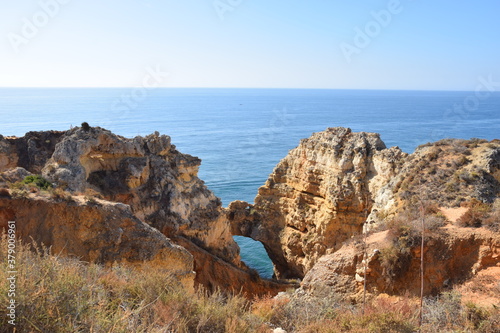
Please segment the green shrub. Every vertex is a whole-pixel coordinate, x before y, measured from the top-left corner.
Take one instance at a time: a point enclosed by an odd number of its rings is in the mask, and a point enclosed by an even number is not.
[[[51,183],[41,176],[39,175],[29,175],[31,176],[26,176],[22,182],[22,184],[29,185],[33,185],[42,190],[48,190],[48,189],[53,187]]]

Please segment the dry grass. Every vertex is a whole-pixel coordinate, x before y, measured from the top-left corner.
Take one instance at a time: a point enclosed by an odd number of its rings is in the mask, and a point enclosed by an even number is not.
[[[425,298],[423,331],[430,332],[480,332],[489,333],[500,332],[500,312],[494,307],[487,309],[470,302],[464,304],[461,299],[461,295],[455,291],[451,291],[434,298]]]
[[[289,332],[414,332],[417,328],[418,307],[415,299],[405,298],[398,299],[379,297],[370,302],[363,313],[361,307],[340,301],[340,297],[327,293],[315,296],[298,296],[288,293],[277,298],[263,297],[250,301],[243,297],[216,292],[210,294],[202,290],[188,295],[174,279],[157,270],[141,271],[118,265],[107,268],[98,265],[85,263],[73,258],[64,258],[50,254],[48,249],[42,248],[34,251],[27,246],[19,244],[17,248],[17,332],[225,332],[270,332],[279,326]],[[472,303],[462,304],[457,296],[445,294],[439,298],[426,300],[426,315],[422,332],[449,331],[498,332],[499,314],[491,309],[482,308]],[[11,332],[4,306],[0,306],[0,332]],[[1,263],[5,268],[7,244],[4,235],[0,242]],[[0,304],[7,304],[7,284],[2,282],[0,286]],[[0,270],[0,279],[6,282],[6,270]]]
[[[141,271],[118,265],[110,268],[85,263],[73,258],[63,258],[49,254],[49,249],[39,249],[33,253],[27,245],[18,245],[16,256],[17,262],[17,332],[220,332],[254,332],[263,324],[258,317],[252,316],[249,310],[250,303],[243,297],[227,295],[217,292],[209,295],[201,290],[194,295],[187,294],[175,280],[158,270]],[[10,332],[5,309],[4,305],[0,309],[0,332]],[[0,243],[2,267],[6,267],[7,240],[3,236]],[[0,286],[0,304],[7,304],[7,284],[2,282]],[[0,281],[6,281],[7,273],[3,268],[0,272]]]

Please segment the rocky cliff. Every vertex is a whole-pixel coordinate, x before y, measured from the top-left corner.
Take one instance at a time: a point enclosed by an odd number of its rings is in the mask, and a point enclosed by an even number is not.
[[[403,253],[397,253],[388,230],[371,234],[367,240],[367,257],[364,261],[364,244],[360,238],[350,242],[346,242],[342,248],[334,253],[322,257],[306,275],[300,288],[310,294],[329,292],[344,296],[354,302],[360,302],[363,296],[365,273],[366,268],[366,278],[367,294],[372,295],[383,293],[394,295],[420,295],[420,263],[421,249],[418,241],[408,246]],[[480,271],[497,265],[500,261],[500,234],[481,228],[477,229],[463,228],[448,226],[427,237],[424,248],[424,294],[429,295],[434,295],[455,285],[460,284],[471,278]]]
[[[487,267],[480,263],[485,260],[494,266],[498,264],[498,233],[494,232],[485,237],[480,232],[461,237],[461,233],[441,230],[449,222],[443,219],[440,208],[463,206],[463,214],[470,202],[493,203],[500,193],[500,143],[495,140],[491,142],[484,140],[445,140],[421,146],[412,154],[403,153],[398,147],[387,148],[378,135],[371,133],[355,133],[345,128],[330,128],[301,141],[276,167],[264,186],[260,188],[254,205],[239,201],[231,203],[226,212],[234,234],[246,236],[262,242],[274,264],[276,276],[304,278],[303,288],[311,290],[313,285],[333,286],[334,291],[356,292],[359,282],[360,248],[348,245],[364,233],[393,228],[390,242],[406,243],[398,248],[392,259],[401,270],[392,271],[401,280],[388,282],[373,273],[370,277],[370,283],[376,290],[396,293],[416,289],[416,284],[405,282],[409,276],[418,276],[419,246],[416,222],[421,213],[433,226],[435,234],[427,244],[425,255],[428,261],[434,262],[437,273],[429,273],[426,293],[442,290],[444,280],[453,281],[463,280],[479,267]],[[490,254],[483,256],[478,249],[491,248]],[[445,265],[438,264],[440,260],[447,260]],[[381,264],[373,257],[373,265]],[[464,257],[469,259],[459,264]],[[374,266],[372,272],[379,271]]]
[[[12,219],[21,220],[20,237],[26,239],[31,236],[56,250],[91,261],[103,262],[124,261],[137,263],[143,261],[171,267],[187,284],[195,271],[195,281],[211,289],[219,287],[225,290],[242,291],[250,295],[272,293],[294,286],[275,281],[263,281],[241,262],[233,235],[247,236],[262,242],[275,266],[276,278],[303,278],[301,291],[312,292],[326,288],[336,293],[344,293],[356,301],[364,281],[365,266],[369,293],[385,292],[395,294],[417,291],[421,236],[420,221],[424,221],[425,248],[425,293],[436,293],[451,284],[460,283],[482,270],[499,266],[500,194],[500,140],[445,140],[421,146],[410,155],[395,147],[387,148],[377,133],[354,133],[348,128],[330,128],[301,141],[276,167],[252,204],[236,200],[223,210],[220,201],[197,176],[200,159],[178,152],[168,136],[157,134],[127,139],[100,128],[75,128],[65,132],[29,132],[24,138],[0,137],[0,224]],[[1,189],[31,174],[41,174],[56,187],[48,196],[35,189],[15,194]],[[487,223],[490,230],[463,228],[480,226]],[[446,215],[452,210],[458,215],[452,218]],[[364,261],[365,245],[365,237],[368,256]]]
[[[83,197],[67,197],[63,200],[55,200],[49,197],[33,193],[24,197],[12,198],[4,194],[0,199],[0,229],[7,229],[7,221],[15,221],[16,231],[16,236],[26,244],[31,244],[33,239],[40,246],[45,246],[51,249],[52,253],[59,255],[74,256],[86,262],[93,262],[103,264],[124,263],[145,268],[152,266],[165,270],[166,274],[173,274],[189,289],[193,288],[195,274],[193,270],[193,256],[184,248],[174,244],[157,230],[149,226],[135,217],[127,205],[99,200],[86,201]]]
[[[175,243],[182,243],[194,257],[194,269],[197,273],[196,282],[210,288],[231,286],[231,280],[222,282],[217,271],[204,269],[223,261],[224,274],[230,279],[234,275],[232,289],[264,290],[266,282],[254,278],[251,272],[240,260],[238,246],[233,240],[229,225],[222,212],[220,200],[211,192],[197,176],[200,159],[180,152],[171,143],[170,137],[156,133],[145,137],[125,138],[98,127],[91,128],[74,128],[66,132],[31,132],[20,138],[0,137],[0,173],[4,172],[4,181],[14,174],[40,173],[57,187],[72,195],[79,195],[127,205],[134,217],[157,229]],[[281,290],[287,287],[274,283],[274,289]],[[103,218],[95,223],[106,222]],[[41,220],[45,220],[44,215],[39,215]]]
[[[320,257],[338,250],[346,239],[362,232],[363,226],[375,200],[382,196],[389,197],[383,193],[384,187],[400,170],[407,155],[398,148],[387,149],[377,133],[354,133],[348,128],[332,128],[322,132],[313,134],[310,138],[302,140],[297,148],[293,149],[276,167],[264,186],[260,187],[254,206],[243,202],[235,202],[230,205],[227,213],[232,225],[233,233],[249,237],[262,242],[274,264],[277,276],[302,278],[307,271],[311,269]]]

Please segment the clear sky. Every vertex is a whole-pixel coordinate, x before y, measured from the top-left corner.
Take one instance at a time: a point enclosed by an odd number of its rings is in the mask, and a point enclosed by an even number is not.
[[[500,82],[500,0],[465,1],[385,0],[348,1],[344,0],[63,0],[30,0],[4,1],[0,5],[0,87],[129,87],[142,85],[144,81],[167,87],[243,87],[288,88],[378,89],[473,90],[479,77],[491,75]],[[150,71],[169,72],[169,76],[160,75],[154,81]]]

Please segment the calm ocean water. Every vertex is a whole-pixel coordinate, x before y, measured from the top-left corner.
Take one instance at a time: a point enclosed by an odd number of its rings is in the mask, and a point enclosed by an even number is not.
[[[173,142],[181,152],[199,156],[203,160],[199,175],[225,205],[236,199],[252,202],[259,186],[263,185],[273,168],[300,140],[328,127],[343,126],[358,131],[378,132],[387,146],[397,146],[410,153],[420,144],[449,137],[468,139],[474,137],[489,139],[500,138],[500,92],[484,94],[479,99],[471,92],[418,91],[328,90],[249,89],[160,89],[144,91],[122,88],[68,89],[0,88],[0,134],[22,136],[26,131],[55,129],[63,131],[86,121],[92,126],[100,126],[127,137],[146,135],[155,131],[172,136]],[[272,273],[272,267],[261,244],[239,237],[235,237],[241,248],[243,260],[268,278]]]

